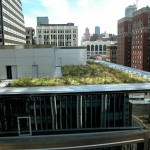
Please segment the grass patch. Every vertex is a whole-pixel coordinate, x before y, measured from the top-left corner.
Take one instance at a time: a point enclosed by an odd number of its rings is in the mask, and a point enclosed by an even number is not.
[[[77,65],[63,66],[62,69],[62,73],[63,77],[62,79],[56,78],[41,78],[43,77],[37,78],[22,78],[15,80],[7,85],[7,87],[16,87],[35,86],[48,86],[67,85],[85,85],[100,84],[104,84],[123,83],[140,83],[149,82],[149,80],[145,78],[131,74],[120,71],[109,67],[105,65],[94,62],[88,62],[87,65]]]

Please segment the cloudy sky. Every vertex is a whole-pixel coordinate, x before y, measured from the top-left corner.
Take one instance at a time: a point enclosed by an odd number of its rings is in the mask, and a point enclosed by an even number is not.
[[[90,29],[90,33],[93,34],[95,29],[95,26],[100,26],[100,31],[101,33],[105,32],[110,33],[117,34],[117,21],[123,17],[124,17],[126,7],[135,3],[136,3],[136,0],[22,0],[23,9],[23,13],[25,18],[25,25],[29,27],[33,27],[36,28],[36,20],[37,16],[48,16],[49,18],[49,23],[54,24],[64,24],[69,22],[73,22],[77,26],[78,26],[79,37],[79,41],[80,41],[82,36],[85,31],[86,26]],[[150,0],[139,0],[138,3],[138,9],[139,9],[148,5],[150,6]]]

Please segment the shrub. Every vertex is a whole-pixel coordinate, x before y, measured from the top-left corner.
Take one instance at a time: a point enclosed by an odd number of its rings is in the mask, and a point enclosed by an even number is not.
[[[87,65],[77,65],[63,66],[62,69],[62,73],[63,77],[62,79],[56,78],[22,78],[15,80],[7,85],[8,87],[10,86],[14,87],[29,86],[48,86],[67,85],[78,85],[97,84],[102,84],[121,83],[132,83],[145,82],[149,82],[148,79],[147,79],[127,73],[117,70],[116,70],[105,65],[94,62],[87,62]]]

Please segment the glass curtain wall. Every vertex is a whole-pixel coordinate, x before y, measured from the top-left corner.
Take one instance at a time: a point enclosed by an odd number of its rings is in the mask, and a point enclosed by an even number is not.
[[[6,97],[8,96],[2,97],[1,95],[0,102],[0,132],[7,131],[12,131],[17,130],[17,117],[30,116],[31,122],[32,131],[46,130],[63,129],[68,129],[91,128],[98,128],[121,127],[129,127],[131,122],[131,115],[129,112],[129,98],[128,94],[122,93],[103,93],[101,94],[98,93],[94,94],[82,94],[68,95],[64,94],[40,96],[38,95],[12,96]]]

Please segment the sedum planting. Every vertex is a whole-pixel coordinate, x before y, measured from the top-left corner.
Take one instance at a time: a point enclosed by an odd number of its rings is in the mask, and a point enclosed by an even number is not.
[[[79,65],[63,66],[62,69],[62,73],[63,77],[61,79],[59,78],[41,78],[43,77],[37,78],[22,78],[15,80],[7,85],[7,87],[15,87],[34,86],[48,86],[67,85],[85,85],[100,84],[104,84],[123,83],[136,83],[149,82],[149,80],[145,78],[135,75],[123,72],[109,67],[105,65],[93,62],[87,62],[87,65]]]

